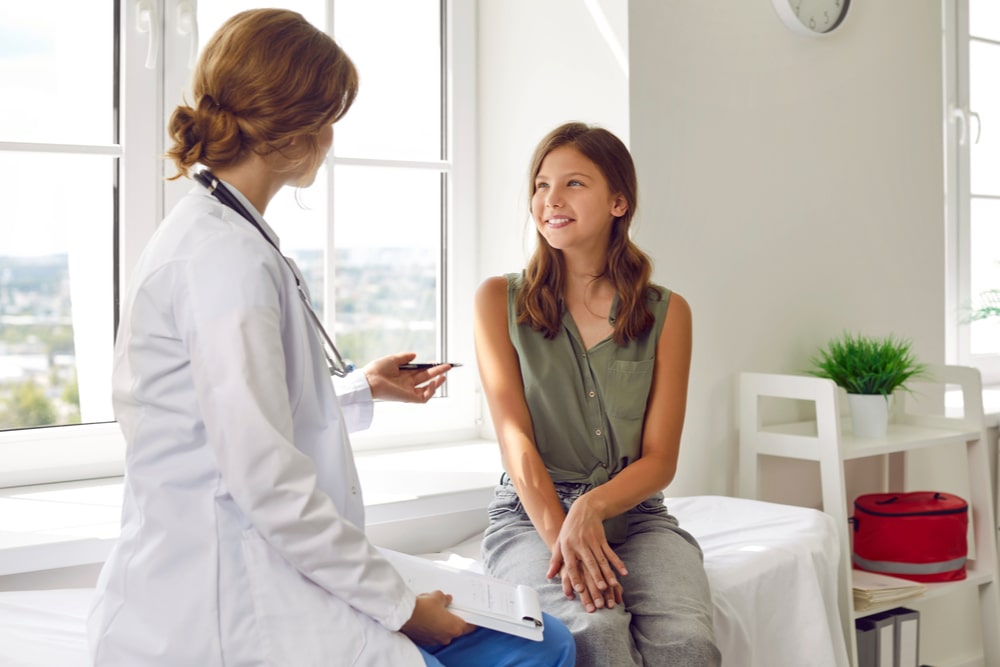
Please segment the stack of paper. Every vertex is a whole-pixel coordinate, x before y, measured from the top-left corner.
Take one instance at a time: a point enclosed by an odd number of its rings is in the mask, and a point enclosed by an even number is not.
[[[926,590],[926,586],[921,583],[886,575],[859,570],[853,570],[853,584],[854,606],[857,611],[862,611],[921,596]]]

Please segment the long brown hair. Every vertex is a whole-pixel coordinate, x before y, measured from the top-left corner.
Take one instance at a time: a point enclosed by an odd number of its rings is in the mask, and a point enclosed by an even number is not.
[[[322,159],[316,138],[321,129],[342,117],[352,105],[358,91],[358,76],[352,61],[333,39],[295,12],[277,8],[244,11],[230,18],[212,37],[201,55],[192,79],[193,105],[181,104],[172,113],[167,130],[174,143],[165,155],[175,163],[178,173],[172,178],[185,177],[197,162],[211,169],[238,164],[252,152],[262,155],[277,151],[289,159],[288,170],[294,170],[306,164],[313,167]]]
[[[649,331],[654,324],[654,317],[647,303],[647,296],[650,292],[651,260],[629,238],[630,225],[637,207],[638,188],[635,167],[628,149],[614,134],[602,128],[572,121],[552,130],[537,146],[532,159],[529,178],[529,192],[535,193],[535,181],[545,157],[556,148],[569,145],[573,147],[598,167],[607,182],[611,193],[621,195],[627,203],[627,211],[612,224],[607,263],[601,277],[607,277],[620,297],[620,308],[614,319],[614,343],[623,345]],[[554,338],[561,330],[562,299],[565,277],[565,261],[561,251],[551,247],[541,233],[537,232],[537,246],[524,271],[524,281],[516,300],[517,324],[528,324],[549,338]]]

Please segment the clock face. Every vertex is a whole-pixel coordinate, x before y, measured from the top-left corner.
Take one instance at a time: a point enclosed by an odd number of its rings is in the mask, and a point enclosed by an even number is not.
[[[789,27],[799,34],[812,35],[821,35],[831,32],[840,25],[846,15],[850,0],[773,0],[774,6],[779,16]]]

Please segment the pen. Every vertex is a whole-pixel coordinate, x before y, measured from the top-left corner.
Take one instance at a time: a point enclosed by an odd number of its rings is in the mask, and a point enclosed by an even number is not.
[[[409,363],[398,366],[398,370],[423,370],[444,364],[448,364],[453,367],[458,367],[462,365],[461,363],[441,362],[424,362],[420,363]]]

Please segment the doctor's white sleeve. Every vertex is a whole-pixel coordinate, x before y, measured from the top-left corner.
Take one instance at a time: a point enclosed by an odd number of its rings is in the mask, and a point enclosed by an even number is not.
[[[288,288],[289,275],[277,255],[255,234],[224,233],[206,240],[184,266],[175,304],[176,317],[190,353],[196,394],[210,445],[226,490],[262,538],[305,577],[393,631],[398,629],[411,617],[416,597],[392,566],[379,554],[360,528],[346,519],[328,494],[318,488],[316,464],[294,445],[297,425],[287,389],[288,362],[305,342],[305,327],[288,327],[286,309],[301,307]],[[319,415],[303,428],[332,432],[330,446],[341,447],[347,435],[325,425]],[[319,376],[305,374],[305,382]]]
[[[373,418],[373,400],[369,384],[363,371],[356,370],[341,378],[333,375],[333,383],[347,427],[348,432],[355,432],[369,428]]]

